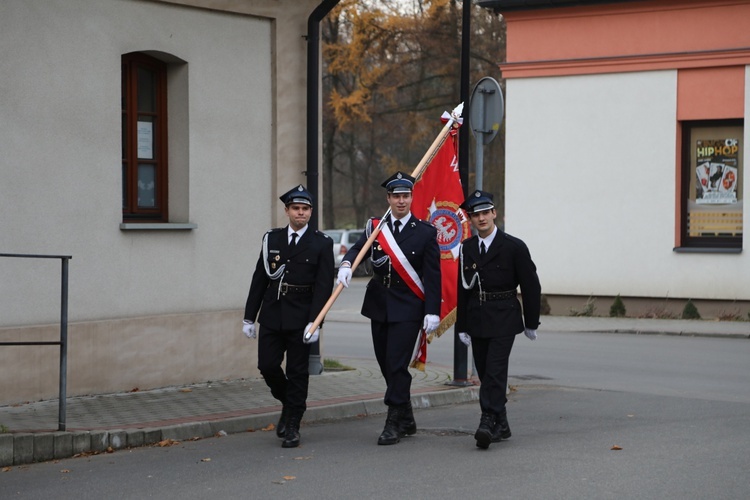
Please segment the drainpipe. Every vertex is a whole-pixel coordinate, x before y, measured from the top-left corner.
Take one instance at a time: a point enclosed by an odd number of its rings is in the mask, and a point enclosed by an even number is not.
[[[319,133],[320,55],[320,23],[327,14],[338,4],[340,0],[323,0],[313,11],[308,18],[307,53],[307,123],[306,146],[307,150],[306,163],[307,188],[311,195],[316,215],[310,219],[310,229],[317,230],[320,206],[318,192],[319,166],[318,162],[319,152]],[[320,375],[323,371],[320,353],[320,342],[315,342],[311,347],[309,361],[309,375]]]

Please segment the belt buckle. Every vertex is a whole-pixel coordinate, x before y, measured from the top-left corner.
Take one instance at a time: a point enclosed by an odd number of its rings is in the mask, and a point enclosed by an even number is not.
[[[289,290],[288,284],[284,282],[281,282],[279,286],[280,293],[285,296],[288,292],[288,288]]]

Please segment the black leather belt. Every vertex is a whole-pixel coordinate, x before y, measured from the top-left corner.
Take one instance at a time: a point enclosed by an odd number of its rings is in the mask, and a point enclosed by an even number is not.
[[[474,295],[479,297],[480,301],[485,301],[504,300],[517,298],[517,292],[516,290],[496,292],[486,291],[479,292],[478,290],[473,292]]]
[[[276,289],[278,288],[281,295],[291,294],[295,294],[312,293],[313,289],[313,285],[296,285],[283,282],[281,284],[274,283],[269,287]]]
[[[375,274],[372,279],[380,283],[388,288],[393,287],[409,287],[400,277],[397,273],[390,273],[392,274],[381,275]]]

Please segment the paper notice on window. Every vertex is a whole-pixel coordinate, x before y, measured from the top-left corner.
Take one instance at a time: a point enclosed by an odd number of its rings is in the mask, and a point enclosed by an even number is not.
[[[138,156],[139,159],[153,159],[153,123],[139,121],[137,127],[137,134]]]

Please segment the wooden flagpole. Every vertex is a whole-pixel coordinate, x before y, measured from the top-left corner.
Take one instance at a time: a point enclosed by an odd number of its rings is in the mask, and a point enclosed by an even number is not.
[[[411,175],[414,179],[418,180],[447,137],[451,129],[461,116],[464,104],[460,103],[450,114],[446,123],[441,131],[435,139]],[[343,290],[345,285],[339,283],[309,329],[305,334],[305,340],[308,340],[323,321],[327,313]],[[369,237],[359,252],[351,266],[352,273],[362,261],[380,232],[384,222],[390,215],[392,209],[389,208]]]

